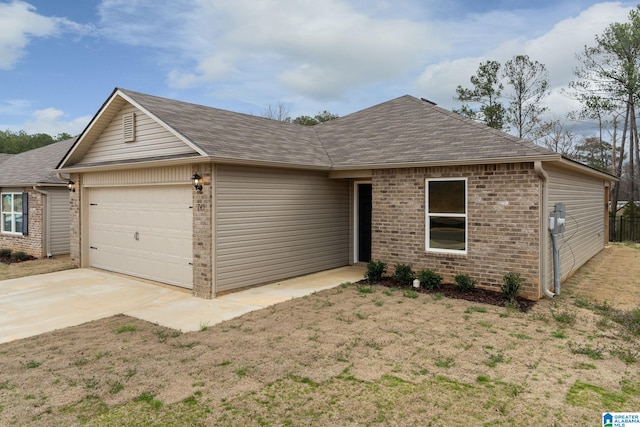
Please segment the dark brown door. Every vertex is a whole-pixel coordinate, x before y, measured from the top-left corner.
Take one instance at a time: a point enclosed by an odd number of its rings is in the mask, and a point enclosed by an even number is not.
[[[371,259],[371,246],[372,202],[372,184],[358,184],[358,262],[369,262]]]

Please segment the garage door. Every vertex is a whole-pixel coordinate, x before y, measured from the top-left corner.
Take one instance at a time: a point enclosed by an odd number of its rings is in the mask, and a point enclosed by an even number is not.
[[[89,190],[89,265],[94,267],[188,288],[192,288],[192,196],[190,187],[176,186],[141,187],[95,188]]]

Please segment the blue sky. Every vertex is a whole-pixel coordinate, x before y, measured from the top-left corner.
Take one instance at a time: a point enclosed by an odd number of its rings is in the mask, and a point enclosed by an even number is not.
[[[460,106],[453,99],[457,84],[466,86],[482,60],[494,59],[503,62],[520,53],[547,65],[552,92],[546,100],[551,112],[561,118],[577,104],[559,91],[572,80],[577,53],[612,22],[624,22],[635,2],[601,2],[585,0],[314,0],[0,0],[0,130],[79,134],[115,87],[261,116],[269,105],[283,104],[292,117],[328,110],[341,116],[405,94],[427,98],[448,109]]]

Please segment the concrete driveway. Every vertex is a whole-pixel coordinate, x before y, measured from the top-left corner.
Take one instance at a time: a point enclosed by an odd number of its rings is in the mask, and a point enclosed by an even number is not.
[[[344,282],[361,280],[365,270],[361,267],[343,267],[229,294],[210,300],[193,297],[189,291],[150,283],[130,277],[93,269],[78,269],[0,281],[0,343],[6,342],[119,314],[124,314],[186,332],[199,330],[203,326],[210,326],[274,304],[334,287]]]

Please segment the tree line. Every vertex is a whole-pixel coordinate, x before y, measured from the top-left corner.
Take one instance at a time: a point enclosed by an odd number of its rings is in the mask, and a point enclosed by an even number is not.
[[[262,112],[261,116],[270,119],[290,123],[294,123],[308,126],[312,126],[318,124],[335,119],[339,118],[339,116],[326,110],[320,112],[313,116],[302,115],[292,119],[289,114],[289,111],[283,103],[279,102],[275,105],[270,105]]]
[[[462,104],[455,112],[500,130],[513,132],[518,137],[532,141],[599,170],[610,173],[619,178],[620,182],[614,185],[611,195],[611,207],[616,208],[618,200],[628,200],[632,206],[640,197],[640,144],[637,121],[637,104],[640,99],[640,5],[631,11],[626,22],[612,23],[601,34],[595,35],[593,46],[585,46],[576,56],[580,63],[574,71],[575,78],[562,93],[579,101],[581,108],[572,112],[563,120],[544,120],[549,109],[541,102],[549,93],[546,66],[524,55],[517,55],[503,64],[491,60],[480,63],[475,75],[470,77],[471,87],[458,86],[454,98]],[[566,123],[573,120],[584,120],[597,123],[597,133],[590,135],[580,135],[567,128]]]
[[[17,132],[9,130],[0,131],[0,153],[16,154],[38,148],[60,141],[72,138],[71,134],[65,133],[61,133],[56,136],[55,137],[44,133],[29,134],[22,130]]]

